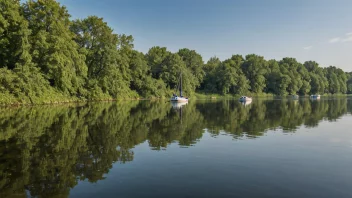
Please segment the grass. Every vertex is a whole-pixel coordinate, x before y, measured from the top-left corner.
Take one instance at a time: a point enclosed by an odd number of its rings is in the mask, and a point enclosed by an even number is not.
[[[340,93],[336,94],[323,94],[322,96],[338,97],[341,97],[352,96],[352,94],[343,94]]]
[[[194,94],[194,98],[199,99],[237,99],[241,97],[241,95],[236,94],[238,95],[232,94],[234,95],[228,94],[224,95],[211,93],[206,93],[198,92]],[[275,95],[266,93],[259,93],[261,94],[253,93],[249,93],[247,94],[243,94],[251,97],[269,98],[271,98],[275,97]]]

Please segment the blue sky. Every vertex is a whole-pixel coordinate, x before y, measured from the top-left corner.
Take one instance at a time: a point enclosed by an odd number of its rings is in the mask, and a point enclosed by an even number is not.
[[[196,50],[207,61],[211,56],[216,56],[223,60],[234,54],[240,54],[244,55],[252,53],[261,55],[268,59],[280,59],[284,57],[294,57],[301,61],[314,60],[323,66],[335,65],[347,71],[352,71],[352,0],[241,0],[153,0],[59,0],[61,4],[66,6],[73,18],[84,18],[90,15],[96,15],[103,18],[118,33],[133,34],[136,49],[146,53],[151,46],[164,46],[174,52],[184,47]]]

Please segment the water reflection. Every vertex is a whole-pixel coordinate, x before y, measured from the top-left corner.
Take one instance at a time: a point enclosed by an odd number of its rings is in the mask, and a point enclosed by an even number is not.
[[[187,102],[181,102],[183,103],[175,102],[171,102],[172,107],[175,109],[181,109],[182,107],[187,105],[189,103]]]
[[[0,109],[0,197],[12,196],[25,197],[28,192],[31,196],[48,197],[56,196],[68,197],[71,188],[76,187],[78,180],[87,180],[92,183],[103,179],[115,163],[125,163],[134,160],[133,147],[147,140],[151,149],[159,150],[164,149],[171,143],[176,142],[183,147],[195,145],[200,139],[206,129],[215,136],[222,131],[236,138],[248,137],[253,138],[260,137],[269,129],[282,129],[286,132],[293,132],[302,125],[309,127],[316,127],[321,120],[335,121],[343,115],[352,111],[352,101],[345,98],[330,100],[255,100],[249,105],[244,105],[236,101],[227,100],[213,101],[194,101],[182,107],[174,106],[167,102],[157,102],[141,101],[110,103],[98,103],[82,105],[60,106],[42,106]]]

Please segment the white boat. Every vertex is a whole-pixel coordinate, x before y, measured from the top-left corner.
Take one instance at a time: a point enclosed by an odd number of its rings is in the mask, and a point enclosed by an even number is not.
[[[311,95],[310,98],[313,99],[320,99],[320,95]]]
[[[179,81],[179,85],[176,86],[176,91],[178,88],[179,92],[179,96],[175,94],[173,94],[173,96],[171,98],[171,102],[184,103],[188,102],[188,98],[183,96],[182,93],[182,73],[180,73]]]
[[[252,98],[245,96],[241,96],[239,99],[240,102],[245,102],[252,101]]]
[[[184,96],[178,96],[176,95],[172,97],[171,100],[173,102],[177,102],[181,103],[188,102],[188,98],[182,97]]]

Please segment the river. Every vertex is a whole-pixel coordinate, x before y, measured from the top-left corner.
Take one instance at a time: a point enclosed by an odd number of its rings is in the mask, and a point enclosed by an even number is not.
[[[0,107],[0,197],[127,197],[247,197],[327,198],[336,197],[343,198],[352,197],[352,98],[323,98],[319,100],[302,99],[298,100],[280,99],[254,99],[251,104],[242,104],[234,100],[205,100],[191,101],[182,107],[172,106],[168,101],[128,101],[25,107]]]

